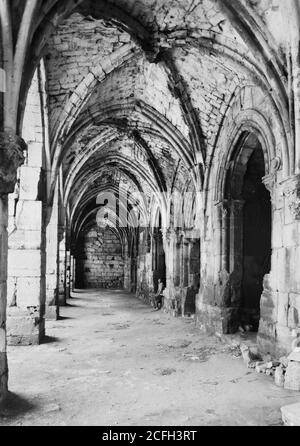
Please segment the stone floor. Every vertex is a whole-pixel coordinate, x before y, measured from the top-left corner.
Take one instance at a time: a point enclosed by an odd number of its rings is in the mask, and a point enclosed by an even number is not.
[[[88,292],[77,292],[66,307],[61,309],[61,320],[47,323],[47,343],[33,347],[9,347],[10,387],[11,395],[8,407],[0,416],[0,425],[98,425],[102,426],[127,425],[185,425],[281,425],[280,408],[284,405],[299,402],[299,394],[276,387],[271,378],[247,369],[240,357],[235,356],[235,352],[215,338],[202,334],[191,319],[176,319],[160,311],[155,311],[131,295],[120,291],[102,291],[92,290]]]

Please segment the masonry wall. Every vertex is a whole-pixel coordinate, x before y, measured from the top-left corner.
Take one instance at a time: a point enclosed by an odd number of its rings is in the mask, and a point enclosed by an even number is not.
[[[97,227],[94,227],[83,234],[80,243],[80,249],[76,264],[76,273],[77,287],[88,288],[123,288],[124,284],[124,260],[122,254],[122,246],[118,237],[112,230],[108,229],[105,230]]]

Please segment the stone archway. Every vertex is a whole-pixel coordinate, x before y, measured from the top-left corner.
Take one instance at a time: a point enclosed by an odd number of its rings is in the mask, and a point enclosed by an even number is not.
[[[229,276],[224,302],[225,306],[231,308],[228,313],[227,332],[234,332],[240,327],[248,331],[258,331],[260,315],[260,301],[263,290],[263,277],[270,272],[271,250],[271,201],[270,194],[263,182],[266,172],[264,154],[259,138],[253,133],[247,133],[242,135],[236,149],[232,155],[227,173],[225,189],[225,196],[226,218],[225,225],[226,239],[225,248],[227,269]]]

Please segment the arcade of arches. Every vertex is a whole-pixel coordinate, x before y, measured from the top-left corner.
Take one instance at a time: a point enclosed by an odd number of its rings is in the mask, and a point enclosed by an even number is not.
[[[149,303],[161,279],[164,288],[163,310],[175,316],[194,317],[198,327],[212,333],[231,334],[243,328],[257,333],[257,344],[260,351],[276,356],[289,353],[294,339],[300,335],[300,211],[300,4],[299,0],[62,0],[0,0],[0,264],[0,399],[7,393],[8,385],[7,344],[16,346],[39,344],[47,334],[47,321],[56,319],[75,288],[106,288],[127,290]]]

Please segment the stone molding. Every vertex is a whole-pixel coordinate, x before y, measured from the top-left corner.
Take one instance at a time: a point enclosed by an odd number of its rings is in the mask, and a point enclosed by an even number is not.
[[[5,132],[0,132],[0,194],[4,194],[13,193],[15,185],[17,178],[17,171],[18,167],[24,163],[24,157],[23,153],[27,148],[27,146],[23,139],[13,133]]]
[[[276,184],[275,176],[274,174],[270,174],[265,176],[262,178],[262,181],[267,190],[269,191],[272,203],[275,203],[275,182]]]
[[[285,197],[287,200],[288,207],[290,211],[291,214],[295,220],[300,220],[300,175],[296,175],[286,180],[283,184],[283,193]]]

